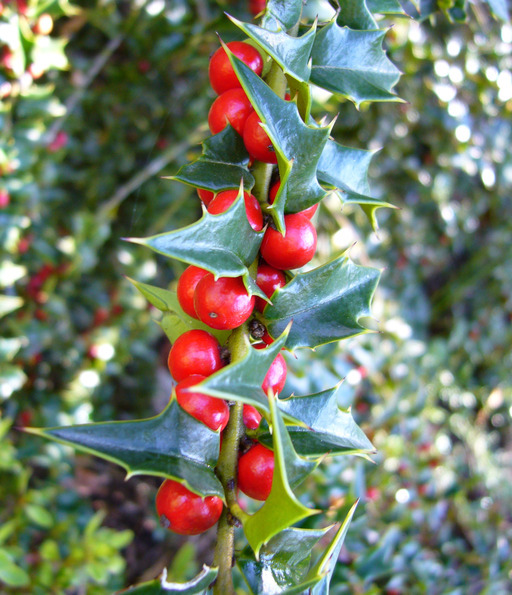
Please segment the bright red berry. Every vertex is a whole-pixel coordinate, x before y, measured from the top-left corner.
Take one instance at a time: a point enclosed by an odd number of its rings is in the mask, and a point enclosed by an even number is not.
[[[252,430],[258,428],[260,422],[262,418],[261,414],[252,406],[247,404],[243,404],[243,422],[246,427]]]
[[[266,393],[271,389],[274,394],[280,393],[283,389],[285,385],[287,373],[287,368],[286,361],[280,352],[272,363],[266,375],[262,385],[262,389]],[[258,344],[253,347],[260,350],[266,348],[266,345],[262,344]]]
[[[244,145],[251,156],[255,159],[266,163],[277,164],[277,155],[269,137],[261,126],[261,120],[256,112],[252,112],[246,121],[243,134]]]
[[[180,535],[196,535],[202,533],[213,526],[219,520],[223,507],[222,500],[216,496],[209,496],[203,497],[192,492],[178,482],[168,479],[159,488],[156,498],[156,509],[162,526]]]
[[[215,92],[219,95],[230,89],[242,87],[233,69],[228,56],[223,47],[221,47],[215,52],[210,60],[209,67],[209,77],[211,85]],[[230,51],[247,65],[252,70],[260,77],[263,69],[263,58],[256,48],[244,42],[235,41],[227,44]]]
[[[213,199],[215,195],[214,192],[205,189],[197,188],[197,193],[202,202],[204,203],[207,208],[209,204]]]
[[[269,194],[269,204],[273,204],[281,183],[282,182],[278,181],[271,187]],[[318,208],[319,204],[318,203],[298,213],[305,216],[310,220],[316,212]]]
[[[209,273],[200,280],[196,287],[194,299],[195,310],[200,320],[212,328],[224,330],[237,328],[247,320],[253,311],[255,298],[249,295],[244,285],[241,277],[236,278],[224,277],[215,280],[214,275]]]
[[[240,457],[238,467],[238,486],[242,492],[253,499],[263,501],[267,499],[271,491],[274,468],[274,452],[260,444],[256,444],[246,453]]]
[[[253,110],[251,103],[243,90],[239,88],[235,88],[225,92],[214,101],[210,109],[208,116],[208,122],[211,133],[216,134],[222,131],[229,122],[240,135],[243,135],[243,130],[247,119]]]
[[[249,11],[250,11],[252,15],[256,16],[265,10],[266,4],[266,0],[250,0],[249,3]]]
[[[301,267],[307,263],[312,259],[316,249],[317,239],[316,231],[313,225],[309,219],[303,215],[299,214],[292,214],[284,216],[284,221],[286,228],[286,232],[284,236],[278,231],[271,227],[267,227],[261,246],[260,251],[265,261],[276,268],[283,270],[293,269]]]
[[[286,284],[286,277],[282,271],[273,267],[262,261],[259,265],[257,270],[256,283],[269,299],[276,290]],[[255,307],[258,311],[263,312],[263,310],[267,304],[267,302],[261,298],[256,297],[255,303]]]
[[[178,382],[194,374],[199,374],[205,376],[209,376],[224,366],[220,354],[220,344],[214,336],[203,330],[195,329],[186,332],[176,339],[169,353],[168,362],[169,369],[174,379]]]
[[[251,194],[247,192],[244,192],[244,199],[247,216],[249,223],[254,231],[261,231],[263,227],[263,217],[260,205],[257,199]],[[228,210],[230,206],[234,203],[238,195],[239,190],[227,190],[219,193],[211,202],[206,209],[212,214],[219,214]]]
[[[177,288],[177,297],[180,304],[185,313],[198,320],[194,305],[194,294],[196,286],[203,276],[209,272],[196,266],[191,265],[183,272],[178,281]]]
[[[229,421],[229,407],[226,401],[207,395],[187,390],[203,381],[207,377],[195,374],[188,377],[178,383],[175,389],[176,393],[176,397],[179,405],[193,417],[215,431],[219,430],[223,431]]]

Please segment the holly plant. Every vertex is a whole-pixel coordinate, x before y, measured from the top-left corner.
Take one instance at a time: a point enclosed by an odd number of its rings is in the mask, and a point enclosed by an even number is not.
[[[317,243],[314,216],[321,201],[330,194],[338,195],[341,204],[359,204],[374,224],[376,209],[390,205],[371,195],[367,178],[371,152],[347,147],[332,138],[333,120],[314,118],[314,90],[321,89],[359,105],[367,102],[399,100],[392,90],[400,75],[382,48],[386,32],[378,27],[378,15],[403,13],[397,0],[345,0],[341,3],[270,0],[258,16],[259,24],[242,22],[228,15],[244,40],[221,44],[210,60],[209,76],[216,98],[207,117],[212,135],[204,141],[202,155],[178,171],[172,181],[196,188],[203,205],[202,218],[186,227],[144,238],[127,239],[187,265],[174,290],[131,281],[161,314],[159,323],[172,344],[167,364],[176,384],[164,411],[152,418],[28,430],[123,466],[129,477],[138,474],[160,476],[163,481],[156,497],[156,514],[164,527],[178,534],[197,535],[217,524],[217,539],[212,565],[186,584],[170,583],[165,576],[129,589],[127,593],[234,593],[232,569],[234,559],[250,593],[326,593],[356,502],[338,528],[319,522],[314,530],[306,520],[323,512],[312,507],[301,485],[326,457],[369,456],[375,449],[347,411],[338,407],[335,387],[315,394],[280,397],[287,375],[286,357],[301,348],[314,348],[362,333],[381,271],[354,263],[345,253],[312,269]],[[312,548],[323,538],[324,550],[316,560]],[[235,552],[235,540],[247,544]]]

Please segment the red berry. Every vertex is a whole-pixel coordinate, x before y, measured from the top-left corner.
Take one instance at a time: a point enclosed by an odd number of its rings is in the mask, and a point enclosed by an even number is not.
[[[256,283],[269,299],[276,290],[286,284],[286,278],[283,272],[273,267],[262,261],[259,265],[257,271]],[[261,298],[256,297],[255,303],[255,307],[258,311],[263,312],[263,310],[267,304],[267,302]]]
[[[199,374],[205,376],[209,376],[224,366],[220,354],[220,345],[216,338],[206,331],[196,329],[185,332],[174,343],[170,351],[168,359],[168,365],[172,376],[178,382],[194,374]]]
[[[254,231],[261,231],[263,227],[263,217],[260,205],[257,199],[251,194],[244,192],[244,199],[247,216],[249,223]],[[227,190],[219,193],[211,202],[206,209],[212,214],[218,214],[223,213],[228,210],[230,206],[234,203],[238,195],[239,190]]]
[[[270,265],[282,270],[293,269],[301,267],[307,263],[312,259],[316,249],[317,239],[316,231],[313,225],[309,219],[303,215],[299,214],[291,214],[284,217],[286,232],[284,236],[278,231],[269,226],[264,235],[260,250],[262,256]]]
[[[193,493],[176,481],[167,478],[159,488],[156,498],[156,509],[163,526],[176,533],[183,535],[196,535],[202,533],[213,526],[219,520],[223,507],[222,500],[216,496],[209,496],[203,497]]]
[[[243,493],[254,499],[263,501],[267,499],[271,491],[274,467],[274,453],[269,449],[260,444],[257,444],[246,453],[239,459],[238,470],[238,486]]]
[[[180,304],[185,313],[198,320],[194,305],[194,294],[197,284],[208,271],[192,265],[183,272],[178,281],[177,288],[177,297]]]
[[[239,88],[235,88],[225,92],[215,100],[210,109],[208,116],[208,122],[211,133],[216,134],[222,131],[229,122],[239,134],[243,136],[243,130],[247,119],[253,110],[251,103],[243,90]]]
[[[6,208],[10,203],[10,196],[8,192],[4,190],[0,190],[0,208]]]
[[[265,10],[266,4],[266,0],[250,0],[249,3],[249,11],[250,11],[252,15],[256,16]]]
[[[277,155],[270,139],[268,135],[260,125],[261,121],[257,113],[253,111],[247,119],[244,127],[243,134],[244,145],[251,156],[255,159],[266,163],[277,164]]]
[[[205,189],[197,188],[197,193],[202,202],[208,207],[209,204],[213,199],[215,195],[214,192]]]
[[[256,429],[259,425],[262,418],[261,414],[252,406],[244,403],[243,408],[243,422],[245,426],[249,429]]]
[[[195,374],[188,377],[178,383],[175,389],[176,393],[176,397],[179,405],[193,417],[215,431],[219,430],[223,431],[229,421],[229,407],[226,401],[221,399],[199,393],[185,390],[198,384],[207,377]]]
[[[272,363],[266,375],[262,385],[262,389],[266,394],[271,388],[274,394],[276,394],[282,391],[285,385],[287,373],[287,368],[286,361],[280,352]],[[253,347],[259,350],[267,348],[265,344],[258,344]]]
[[[194,301],[196,312],[202,322],[215,329],[224,330],[237,328],[247,320],[253,311],[255,300],[254,296],[249,296],[241,278],[222,277],[215,281],[214,274],[208,273],[199,282],[196,287]]]
[[[316,212],[318,208],[319,204],[318,203],[298,213],[305,216],[310,220]],[[273,204],[278,191],[280,187],[280,181],[277,181],[271,188],[269,194],[269,204]]]
[[[225,50],[221,47],[215,52],[210,60],[209,67],[209,77],[211,85],[215,92],[219,95],[230,89],[242,87],[235,73]],[[247,65],[252,70],[260,77],[263,69],[263,59],[260,53],[252,46],[243,42],[234,41],[227,44],[230,51]]]

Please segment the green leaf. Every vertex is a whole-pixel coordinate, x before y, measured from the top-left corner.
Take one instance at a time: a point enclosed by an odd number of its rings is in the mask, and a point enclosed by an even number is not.
[[[308,574],[308,578],[321,577],[321,581],[310,591],[311,595],[329,595],[329,588],[331,579],[343,544],[351,521],[358,503],[357,500],[348,512],[347,516],[337,532],[332,542],[324,554],[311,570]]]
[[[23,305],[24,301],[21,297],[13,296],[0,295],[0,318],[6,315],[19,308]]]
[[[310,457],[322,457],[327,453],[331,455],[360,454],[368,454],[376,451],[364,433],[355,422],[350,412],[339,409],[336,395],[338,386],[331,389],[307,396],[292,397],[278,401],[279,409],[290,417],[300,421],[308,427],[291,426],[287,428],[295,449],[300,455]],[[271,436],[267,434],[259,437],[260,442],[271,444]]]
[[[18,337],[12,338],[0,338],[0,362],[5,361],[11,361],[12,359],[21,348],[23,343],[22,339]]]
[[[288,30],[294,27],[298,22],[300,18],[302,10],[302,0],[268,0],[267,2],[265,15],[263,21],[263,26],[268,29],[275,30],[276,26],[275,19],[282,25],[284,29]]]
[[[332,527],[319,530],[290,528],[286,529],[271,539],[259,552],[259,560],[256,559],[250,548],[245,548],[237,560],[237,564],[243,574],[248,585],[253,593],[299,593],[321,579],[318,576],[314,582],[307,585],[303,582],[309,568],[313,547]]]
[[[24,587],[30,585],[30,577],[26,571],[14,563],[11,557],[6,550],[0,549],[0,580],[11,587]]]
[[[10,396],[15,391],[20,389],[25,383],[27,379],[26,375],[20,367],[15,365],[0,363],[0,384],[4,387],[2,394],[4,398]]]
[[[308,82],[310,76],[311,68],[309,63],[316,32],[316,22],[305,34],[300,37],[294,37],[287,35],[287,33],[281,29],[277,31],[270,31],[249,23],[244,23],[229,15],[232,22],[240,28],[245,34],[256,42],[268,54],[279,64],[285,74],[290,75],[295,79],[302,82]]]
[[[157,579],[134,586],[120,592],[124,595],[176,595],[180,594],[185,595],[199,595],[205,593],[208,589],[210,584],[216,579],[218,572],[218,568],[204,565],[200,573],[193,579],[185,583],[172,583],[167,581],[167,571],[164,569],[161,576]]]
[[[386,31],[356,31],[346,28],[341,28],[333,21],[318,32],[313,49],[312,56],[313,62],[311,76],[311,81],[317,85],[334,93],[340,94],[350,99],[358,106],[364,101],[401,101],[391,90],[399,78],[400,72],[389,60],[381,47]]]
[[[185,332],[195,329],[205,330],[216,337],[222,345],[227,339],[232,331],[225,331],[213,329],[200,321],[191,317],[183,311],[177,298],[176,292],[154,286],[136,281],[128,277],[126,277],[142,294],[151,304],[164,313],[162,320],[158,323],[167,335],[172,343]]]
[[[376,269],[354,265],[347,257],[340,257],[318,268],[298,275],[286,285],[273,294],[273,305],[267,305],[263,313],[268,330],[272,336],[278,336],[291,321],[294,323],[288,336],[287,347],[292,350],[298,347],[313,347],[356,335],[366,331],[358,322],[360,318],[370,314],[370,303],[381,273]]]
[[[264,504],[256,513],[246,518],[243,523],[244,533],[256,557],[259,558],[260,548],[278,533],[305,518],[318,513],[319,511],[306,508],[296,497],[291,490],[287,469],[291,468],[296,475],[298,470],[308,471],[307,463],[298,457],[294,450],[272,394],[268,395],[273,431],[274,472],[271,492]]]
[[[249,156],[245,148],[242,137],[228,124],[222,131],[203,142],[203,153],[198,159],[181,167],[177,174],[168,178],[180,181],[191,186],[210,190],[216,193],[222,190],[239,188],[242,179],[246,190],[250,190],[254,184],[254,179],[247,167],[249,160]]]
[[[408,14],[404,11],[398,0],[366,0],[366,4],[369,10],[374,14],[385,14],[404,15]]]
[[[43,507],[35,504],[26,504],[24,510],[27,516],[31,521],[44,528],[51,528],[54,524],[54,520],[50,512]]]
[[[264,232],[255,232],[251,227],[247,218],[242,191],[239,196],[227,211],[218,215],[211,215],[206,210],[200,220],[182,229],[145,238],[126,238],[129,241],[146,246],[159,253],[205,269],[213,273],[217,277],[249,277],[248,267],[257,256]]]
[[[395,208],[390,203],[370,196],[371,192],[368,180],[368,168],[375,152],[346,147],[329,139],[323,151],[318,165],[317,176],[319,181],[329,187],[339,190],[338,195],[344,204],[359,204],[367,214],[374,229],[377,227],[375,212],[378,208],[384,207]]]
[[[254,72],[235,56],[228,52],[234,70],[262,122],[262,126],[270,137],[277,155],[280,177],[285,178],[289,168],[288,187],[287,212],[297,212],[317,203],[327,194],[318,183],[316,175],[317,166],[332,126],[322,127],[315,125],[307,125],[302,121],[296,105],[277,96]]]
[[[342,27],[346,26],[354,30],[374,30],[379,28],[372,14],[368,8],[365,0],[344,0],[339,3],[339,12],[336,20],[338,25]]]
[[[26,428],[25,431],[59,442],[73,446],[79,450],[95,455],[120,465],[127,470],[128,477],[139,474],[153,475],[175,479],[197,494],[224,497],[223,489],[214,472],[219,450],[219,435],[189,415],[172,399],[162,413],[152,418],[133,421],[107,422],[50,428]]]
[[[253,348],[247,343],[245,356],[235,362],[230,364],[207,378],[201,383],[194,386],[194,390],[201,393],[224,399],[233,400],[249,404],[269,413],[268,399],[261,386],[270,366],[286,342],[288,329],[285,329],[282,335],[268,347],[260,350]]]

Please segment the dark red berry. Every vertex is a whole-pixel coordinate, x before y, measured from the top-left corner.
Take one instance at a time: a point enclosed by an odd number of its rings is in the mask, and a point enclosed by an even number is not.
[[[243,90],[239,88],[235,88],[225,92],[215,100],[210,109],[208,116],[208,122],[211,133],[216,134],[222,131],[228,123],[241,135],[243,135],[243,130],[247,119],[253,110],[251,103]]]
[[[292,214],[284,216],[284,221],[286,228],[286,232],[284,236],[278,231],[271,227],[267,228],[260,248],[261,254],[266,262],[275,268],[283,270],[299,268],[306,264],[312,259],[316,249],[317,239],[316,231],[313,225],[309,219],[303,215],[299,214]]]
[[[249,223],[254,231],[261,231],[263,227],[263,217],[260,205],[257,199],[251,194],[247,192],[244,192],[244,199],[247,216]],[[210,203],[207,209],[212,214],[221,214],[228,210],[231,205],[235,202],[239,192],[238,190],[228,190],[219,193]]]
[[[213,192],[205,189],[197,188],[197,193],[202,202],[208,207],[209,204],[213,199],[215,195]]]
[[[287,368],[286,361],[280,352],[272,363],[266,375],[262,385],[262,389],[266,394],[271,389],[274,394],[280,393],[283,389],[285,385],[287,373]],[[266,348],[266,345],[262,344],[258,344],[253,347],[260,350]]]
[[[275,291],[286,284],[286,277],[282,271],[273,267],[262,261],[259,265],[257,271],[256,283],[269,299]],[[256,297],[255,303],[255,307],[258,311],[263,312],[263,310],[267,304],[267,302],[261,298]]]
[[[221,47],[215,52],[210,60],[208,73],[211,85],[215,92],[219,95],[230,89],[242,87],[233,69],[228,56],[223,47]],[[263,58],[256,48],[244,42],[235,41],[226,44],[230,51],[247,65],[252,70],[258,75],[261,75],[263,68]]]
[[[261,414],[252,406],[244,403],[243,408],[243,422],[245,426],[249,429],[253,430],[257,428],[262,418]]]
[[[271,491],[274,468],[274,453],[269,449],[260,444],[257,444],[246,453],[240,457],[238,468],[238,486],[242,492],[253,499],[263,501],[267,499]]]
[[[203,276],[209,272],[196,266],[191,265],[183,272],[178,281],[177,288],[177,297],[180,304],[185,313],[198,320],[194,305],[194,294],[196,286]]]
[[[270,139],[266,132],[261,126],[261,120],[256,112],[252,112],[246,121],[243,133],[244,144],[249,154],[256,160],[272,164],[277,164],[277,155]]]
[[[179,405],[193,417],[215,431],[223,431],[227,424],[229,419],[229,407],[226,401],[207,395],[187,390],[203,381],[207,377],[199,375],[191,375],[178,383],[175,389],[176,393],[176,397]]]

